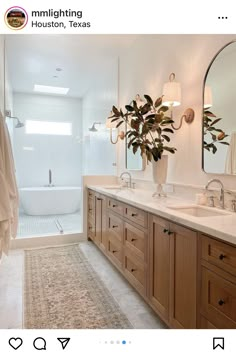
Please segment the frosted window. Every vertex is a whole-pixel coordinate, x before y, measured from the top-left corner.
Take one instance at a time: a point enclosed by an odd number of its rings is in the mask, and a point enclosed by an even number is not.
[[[55,135],[72,135],[72,123],[66,122],[54,122],[44,121],[26,120],[26,124],[25,129],[27,134],[36,134]]]

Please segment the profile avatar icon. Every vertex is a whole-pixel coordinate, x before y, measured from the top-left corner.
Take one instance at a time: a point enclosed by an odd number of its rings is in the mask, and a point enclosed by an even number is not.
[[[23,29],[26,25],[28,21],[28,15],[26,11],[21,7],[12,7],[8,9],[5,14],[5,22],[6,24],[10,29],[17,30]]]

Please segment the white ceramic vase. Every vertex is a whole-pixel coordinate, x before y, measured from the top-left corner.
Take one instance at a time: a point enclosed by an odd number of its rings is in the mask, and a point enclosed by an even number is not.
[[[168,162],[168,155],[162,155],[161,159],[157,159],[159,160],[156,162],[153,160],[152,160],[153,180],[156,185],[157,183],[157,190],[153,195],[153,197],[166,197],[166,193],[163,190],[163,189],[162,185],[166,183],[167,174]]]

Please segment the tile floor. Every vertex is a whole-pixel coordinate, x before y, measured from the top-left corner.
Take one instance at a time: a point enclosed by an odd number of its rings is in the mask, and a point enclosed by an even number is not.
[[[70,232],[79,233],[81,232],[81,216],[80,212],[69,214],[56,215],[36,216],[30,216],[20,212],[19,219],[19,224],[18,229],[17,238],[26,238],[32,237],[35,235],[45,236],[51,234],[56,234],[60,233],[60,232],[56,225],[55,220],[58,219],[63,229],[64,233]]]
[[[152,310],[121,275],[110,263],[92,242],[81,242],[81,248],[95,270],[101,278],[130,321],[134,328],[157,329],[166,328],[165,324],[162,322]],[[22,318],[23,286],[23,267],[24,251],[12,251],[8,257],[4,257],[0,265],[0,328],[15,328],[13,329],[22,328]]]

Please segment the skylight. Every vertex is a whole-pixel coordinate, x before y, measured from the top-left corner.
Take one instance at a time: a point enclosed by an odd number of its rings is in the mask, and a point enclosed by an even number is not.
[[[68,93],[69,89],[70,88],[59,87],[51,86],[39,85],[35,84],[34,87],[34,91],[37,92],[51,94],[66,95]]]

